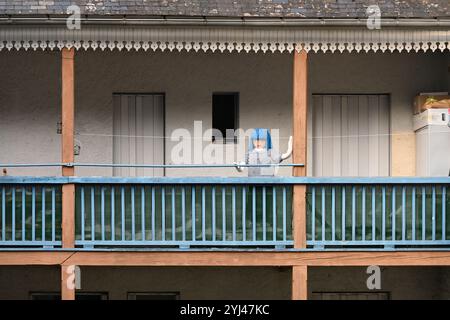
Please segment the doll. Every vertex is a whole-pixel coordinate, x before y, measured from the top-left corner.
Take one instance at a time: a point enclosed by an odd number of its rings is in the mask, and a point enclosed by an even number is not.
[[[280,155],[272,146],[272,142],[270,132],[268,129],[256,128],[252,133],[249,140],[248,152],[246,156],[245,162],[235,163],[237,171],[242,172],[243,168],[239,165],[247,164],[245,165],[264,165],[277,164],[290,157],[292,153],[292,136],[289,138],[288,149],[285,153]],[[268,166],[266,167],[248,167],[248,176],[275,176],[275,166]]]

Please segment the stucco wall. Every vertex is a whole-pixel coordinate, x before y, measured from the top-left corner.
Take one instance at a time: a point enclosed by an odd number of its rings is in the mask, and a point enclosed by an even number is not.
[[[180,299],[291,299],[291,268],[258,268],[218,267],[214,268],[200,267],[185,268],[181,267],[139,267],[129,268],[81,267],[81,292],[107,292],[110,299],[126,299],[128,292],[180,292]],[[381,279],[381,291],[390,293],[390,299],[450,299],[449,285],[450,279],[449,268],[435,267],[416,268],[404,267],[402,268],[382,268]],[[59,292],[59,267],[23,267],[0,267],[0,299],[29,299],[29,292]],[[308,275],[309,297],[314,292],[369,292],[366,286],[367,276],[365,268],[320,267],[322,268],[309,268]]]
[[[141,93],[164,92],[166,96],[166,137],[176,128],[186,128],[192,131],[194,120],[202,120],[204,130],[211,125],[211,101],[213,92],[240,91],[240,128],[264,127],[279,128],[283,151],[286,146],[287,138],[291,133],[292,69],[292,57],[287,54],[236,54],[87,52],[81,51],[76,53],[76,119],[77,143],[81,145],[81,154],[75,158],[77,162],[112,163],[112,93]],[[443,54],[311,54],[309,61],[309,93],[391,93],[392,161],[392,175],[414,175],[414,136],[412,130],[411,103],[414,96],[421,91],[441,91],[446,89],[448,76],[447,71],[447,57]],[[60,162],[60,135],[56,134],[56,124],[60,118],[60,53],[24,52],[3,52],[0,56],[0,162]],[[175,169],[167,171],[167,175],[236,175],[235,169],[218,169],[186,170]],[[36,169],[8,169],[10,175],[28,174],[43,175],[57,175],[61,171],[56,168],[40,168]],[[78,168],[76,175],[111,175],[112,169]],[[171,148],[174,144],[167,140],[166,159],[170,159]],[[291,169],[283,168],[280,174],[289,174]],[[312,155],[310,142],[308,154]]]

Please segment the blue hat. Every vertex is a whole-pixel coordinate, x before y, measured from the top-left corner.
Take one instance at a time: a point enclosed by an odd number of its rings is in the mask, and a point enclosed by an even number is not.
[[[271,150],[272,148],[272,144],[271,137],[269,129],[257,128],[255,128],[250,137],[249,142],[248,150],[251,151],[254,149],[254,144],[252,143],[256,140],[266,140],[266,146],[267,150]]]

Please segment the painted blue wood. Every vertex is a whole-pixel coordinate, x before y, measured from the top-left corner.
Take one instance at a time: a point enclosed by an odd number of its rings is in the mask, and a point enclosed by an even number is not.
[[[273,203],[272,210],[272,233],[272,240],[275,241],[277,240],[277,211],[276,192],[276,188],[274,185],[272,188],[272,199]]]
[[[256,241],[256,235],[257,237],[256,230],[256,188],[254,187],[252,187],[252,229],[253,241]]]
[[[345,241],[346,239],[346,190],[345,186],[342,186],[342,241]]]
[[[12,187],[11,190],[12,196],[11,205],[12,211],[11,209],[12,221],[12,226],[11,230],[12,234],[12,241],[15,241],[16,225],[15,226],[16,218],[15,214],[16,208],[16,201],[15,197],[16,191],[15,187]],[[42,224],[45,226],[45,223]],[[46,221],[44,220],[43,220],[44,222]],[[44,229],[45,231],[45,228]]]
[[[34,185],[32,188],[32,230],[32,241],[35,241],[36,239],[36,200],[36,188]]]
[[[435,186],[432,186],[432,240],[436,240],[436,190]]]
[[[172,192],[171,196],[172,202],[172,226],[171,224],[172,232],[172,240],[175,241],[176,239],[176,213],[175,200],[176,192],[175,187],[172,187],[171,193]]]
[[[283,241],[287,241],[287,206],[286,191],[286,187],[284,186],[282,187],[283,199]]]
[[[242,189],[242,235],[243,241],[246,241],[246,199],[246,186],[243,186]]]
[[[263,235],[263,241],[266,241],[266,188],[267,187],[263,186],[262,195],[262,205],[263,203],[262,212],[262,217]]]
[[[212,241],[216,241],[216,202],[216,191],[215,186],[212,186],[212,196],[211,194],[212,200],[211,198],[212,204],[212,209],[211,213],[212,217]]]
[[[366,239],[366,187],[364,186],[362,186],[362,213],[362,240],[365,241]]]
[[[394,241],[396,240],[396,188],[394,185],[392,188],[392,194],[391,201],[392,199],[391,216],[392,220],[391,231],[392,235],[391,236],[391,240]]]
[[[41,233],[42,233],[41,237],[42,241],[45,241],[46,239],[45,229],[46,223],[45,218],[46,208],[46,204],[45,200],[46,196],[45,197],[46,192],[46,188],[44,187],[42,187],[42,208],[41,206],[42,212],[41,211],[42,217],[42,224]]]
[[[6,192],[5,187],[2,187],[2,241],[5,241],[6,239]]]
[[[442,240],[446,240],[446,187],[444,186],[442,186],[442,228],[441,226],[442,232]]]
[[[202,186],[201,189],[201,197],[202,204],[201,202],[202,212],[201,224],[202,226],[202,241],[206,241],[206,207],[205,190],[205,186]]]
[[[0,179],[0,185],[23,184],[35,185],[50,184],[151,184],[155,185],[170,184],[177,184],[194,185],[205,184],[209,185],[214,184],[218,185],[225,184],[236,185],[236,184],[259,185],[286,185],[303,184],[322,185],[320,184],[350,185],[354,184],[359,185],[365,184],[372,185],[427,185],[450,184],[450,177],[347,177],[264,177],[43,177],[11,176],[2,176]]]
[[[81,230],[81,238],[83,242],[85,239],[85,200],[85,192],[84,187],[81,187],[80,191],[81,193],[80,198],[81,196],[81,218],[80,222]]]
[[[406,187],[404,186],[402,186],[402,240],[406,240]]]
[[[21,240],[25,242],[26,236],[26,225],[25,221],[26,217],[26,190],[23,186],[22,189],[22,235]],[[52,241],[55,241],[55,234],[54,236],[55,225],[54,221],[55,215],[55,196],[54,189],[53,187],[52,198]]]
[[[135,211],[136,213],[135,206],[135,186],[131,187],[131,210],[132,208],[131,215],[131,233],[132,241],[134,241],[136,239],[135,234]]]
[[[182,188],[182,196],[181,194],[182,200],[181,199],[182,206],[182,241],[186,241],[186,190],[184,185]]]
[[[321,207],[321,227],[322,241],[325,241],[326,235],[326,217],[325,200],[326,196],[325,192],[325,188],[323,185],[321,188],[321,198],[322,202]]]
[[[105,238],[105,188],[103,187],[101,187],[101,238],[104,242]]]
[[[416,188],[414,185],[412,188],[411,202],[412,204],[412,240],[415,241],[416,239]]]
[[[316,188],[314,185],[312,188],[312,205],[311,203],[312,209],[312,214],[311,227],[312,225],[311,236],[312,240],[316,240],[316,228],[315,224],[316,214]]]
[[[122,241],[125,241],[125,189],[122,185],[121,190],[121,237]]]
[[[332,220],[331,224],[332,228],[332,241],[335,241],[336,219],[335,220],[336,211],[335,204],[336,206],[336,195],[335,197],[336,190],[334,186],[332,188],[332,210],[331,208],[332,214]]]
[[[91,209],[91,228],[90,226],[91,232],[91,239],[94,240],[95,240],[95,191],[93,185],[90,190],[91,190],[90,195],[91,205],[90,203]]]
[[[162,241],[165,241],[166,231],[165,221],[166,219],[166,205],[165,188],[163,185],[161,188],[161,217],[162,215],[161,222],[161,237]]]

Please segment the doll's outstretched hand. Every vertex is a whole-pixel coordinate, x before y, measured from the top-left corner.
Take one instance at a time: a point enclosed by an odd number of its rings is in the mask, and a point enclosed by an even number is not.
[[[242,172],[243,170],[243,168],[239,165],[245,164],[244,162],[238,163],[234,162],[233,164],[234,164],[236,169],[238,172]]]
[[[293,139],[291,135],[289,138],[288,145],[288,149],[285,153],[281,155],[281,160],[284,160],[290,157],[292,153],[293,147]]]

